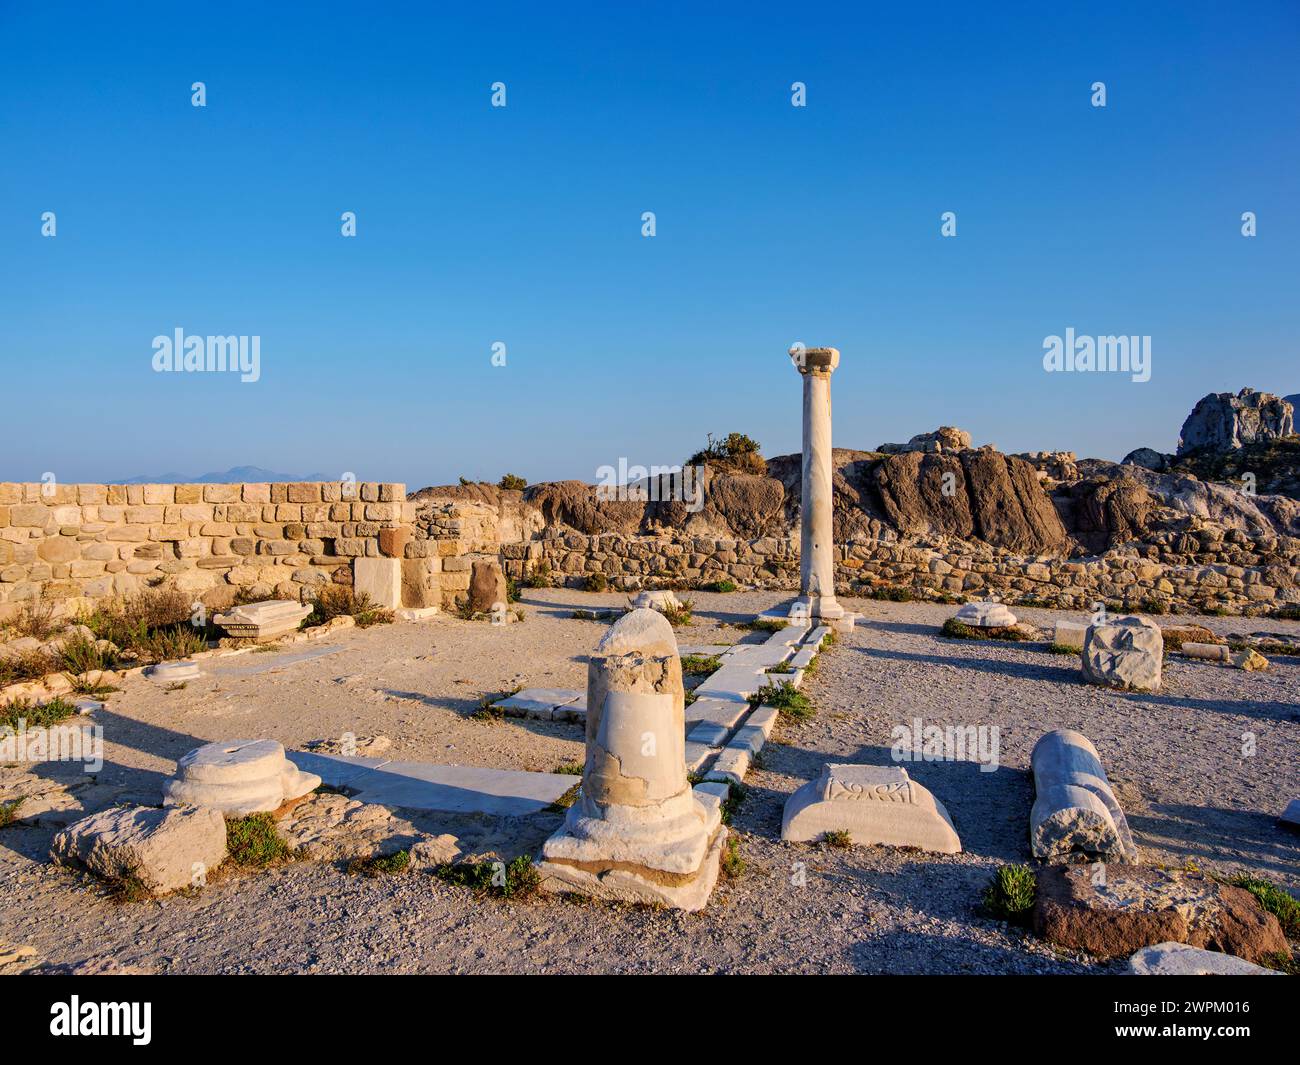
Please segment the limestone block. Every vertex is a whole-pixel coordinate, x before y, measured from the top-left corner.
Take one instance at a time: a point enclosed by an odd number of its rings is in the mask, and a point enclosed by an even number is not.
[[[224,613],[215,614],[212,619],[215,624],[223,628],[230,637],[264,641],[274,639],[297,630],[302,622],[312,611],[312,607],[292,600],[269,600],[256,603],[236,606]]]
[[[409,558],[401,560],[402,590],[402,606],[414,609],[438,608],[441,602],[441,591],[438,572],[440,560],[436,558]]]
[[[353,587],[358,595],[365,594],[374,605],[392,610],[401,606],[401,560],[397,558],[370,558],[358,557],[353,560]]]
[[[1124,812],[1114,794],[1094,746],[1083,734],[1063,728],[1046,734],[1036,744],[1031,755],[1036,795],[1030,817],[1031,848],[1034,856],[1052,862],[1095,861],[1125,861],[1135,864],[1140,860]]]
[[[983,628],[996,628],[1011,627],[1017,625],[1017,618],[1004,604],[988,601],[979,601],[963,604],[955,616],[956,620],[968,626]]]
[[[1199,948],[1176,942],[1166,942],[1144,948],[1133,954],[1128,963],[1129,975],[1183,976],[1188,975],[1260,975],[1281,976],[1281,972],[1259,966],[1233,955]]]
[[[213,809],[164,809],[137,807],[112,807],[76,822],[54,836],[50,854],[56,864],[81,866],[106,879],[116,882],[135,877],[151,894],[160,895],[192,885],[197,875],[216,869],[226,856],[226,826],[220,811]]]
[[[413,530],[408,526],[398,526],[400,527],[384,528],[380,529],[378,536],[379,549],[385,557],[403,558],[406,546],[413,537]]]
[[[208,744],[189,752],[177,762],[177,775],[163,784],[163,801],[165,806],[191,805],[216,808],[225,814],[240,815],[277,809],[286,801],[300,797],[320,786],[321,780],[317,775],[300,771],[286,759],[283,745],[273,740],[234,740]]]
[[[1091,683],[1137,691],[1156,691],[1160,688],[1163,647],[1163,638],[1159,627],[1147,619],[1136,616],[1121,616],[1103,624],[1090,626],[1085,637],[1082,660],[1084,678]]]
[[[1062,620],[1055,623],[1053,641],[1058,645],[1082,650],[1089,625],[1085,622]]]
[[[814,841],[829,831],[847,831],[855,844],[915,847],[927,851],[952,854],[961,852],[960,840],[944,805],[922,786],[911,779],[903,767],[838,764],[824,764],[819,778],[802,786],[785,802],[781,838],[792,841]]]

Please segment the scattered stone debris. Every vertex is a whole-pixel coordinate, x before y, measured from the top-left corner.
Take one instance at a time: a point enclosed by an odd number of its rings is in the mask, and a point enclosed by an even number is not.
[[[357,736],[351,733],[345,733],[337,738],[325,738],[304,744],[302,749],[322,754],[332,754],[345,756],[378,757],[391,747],[391,739],[384,734]]]
[[[277,830],[287,843],[303,857],[315,861],[349,861],[389,856],[399,851],[411,851],[413,868],[455,860],[459,850],[457,838],[449,834],[430,836],[386,806],[363,803],[336,792],[320,792],[290,808],[276,819]]]

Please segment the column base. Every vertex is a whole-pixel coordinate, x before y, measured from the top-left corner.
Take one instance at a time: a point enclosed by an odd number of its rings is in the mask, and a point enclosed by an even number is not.
[[[855,621],[862,615],[846,610],[831,596],[801,596],[793,600],[779,604],[763,612],[759,617],[783,620],[790,624],[803,624],[805,628],[820,621],[840,631],[852,630]]]

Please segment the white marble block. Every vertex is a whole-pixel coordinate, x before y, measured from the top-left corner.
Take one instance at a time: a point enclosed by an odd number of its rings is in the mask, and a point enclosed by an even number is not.
[[[261,602],[236,606],[225,612],[213,615],[213,622],[224,629],[230,637],[258,640],[270,640],[297,630],[302,622],[312,611],[312,606],[289,600],[270,600]]]
[[[228,815],[242,815],[262,811],[273,811],[289,800],[301,797],[320,786],[322,780],[317,775],[300,771],[286,759],[283,746],[274,740],[234,740],[207,744],[190,752],[177,761],[177,775],[163,783],[163,801],[165,806],[189,805],[215,808]]]
[[[1004,604],[990,601],[978,601],[965,604],[956,612],[955,619],[965,625],[980,628],[1002,628],[1016,626],[1017,618]]]
[[[921,785],[911,779],[903,767],[827,763],[818,779],[808,782],[791,795],[785,804],[781,838],[792,841],[814,841],[830,831],[847,831],[855,844],[915,847],[926,851],[953,854],[961,852],[960,839],[943,804]]]

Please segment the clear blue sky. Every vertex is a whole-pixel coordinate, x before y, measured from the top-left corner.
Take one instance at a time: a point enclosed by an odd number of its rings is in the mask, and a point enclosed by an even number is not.
[[[827,5],[806,3],[700,5],[78,4],[0,2],[0,479],[98,480],[166,471],[197,473],[248,463],[298,473],[346,471],[419,485],[469,478],[593,479],[600,464],[679,462],[711,432],[748,431],[770,456],[799,447],[799,382],[784,352],[794,340],[842,349],[834,384],[836,444],[865,448],[952,423],[1007,451],[1060,448],[1115,459],[1139,444],[1172,450],[1182,419],[1201,394],[1247,386],[1288,394],[1300,385],[1300,4]],[[1042,339],[1065,331],[1152,335],[1153,379],[1044,373]],[[179,327],[191,334],[259,334],[261,381],[152,372],[152,340]],[[941,212],[957,212],[958,237],[940,237]],[[340,236],[340,213],[357,212],[357,238]],[[1090,107],[1090,84],[1107,83],[1108,107]],[[207,108],[190,106],[191,82],[207,83]],[[508,107],[490,107],[492,82],[506,82]],[[791,82],[807,83],[807,107],[790,106]],[[658,236],[641,237],[641,212],[657,213]],[[1259,236],[1239,235],[1245,210],[1257,212]],[[43,211],[57,212],[57,237],[40,236]],[[489,363],[495,341],[507,344],[507,366]]]

